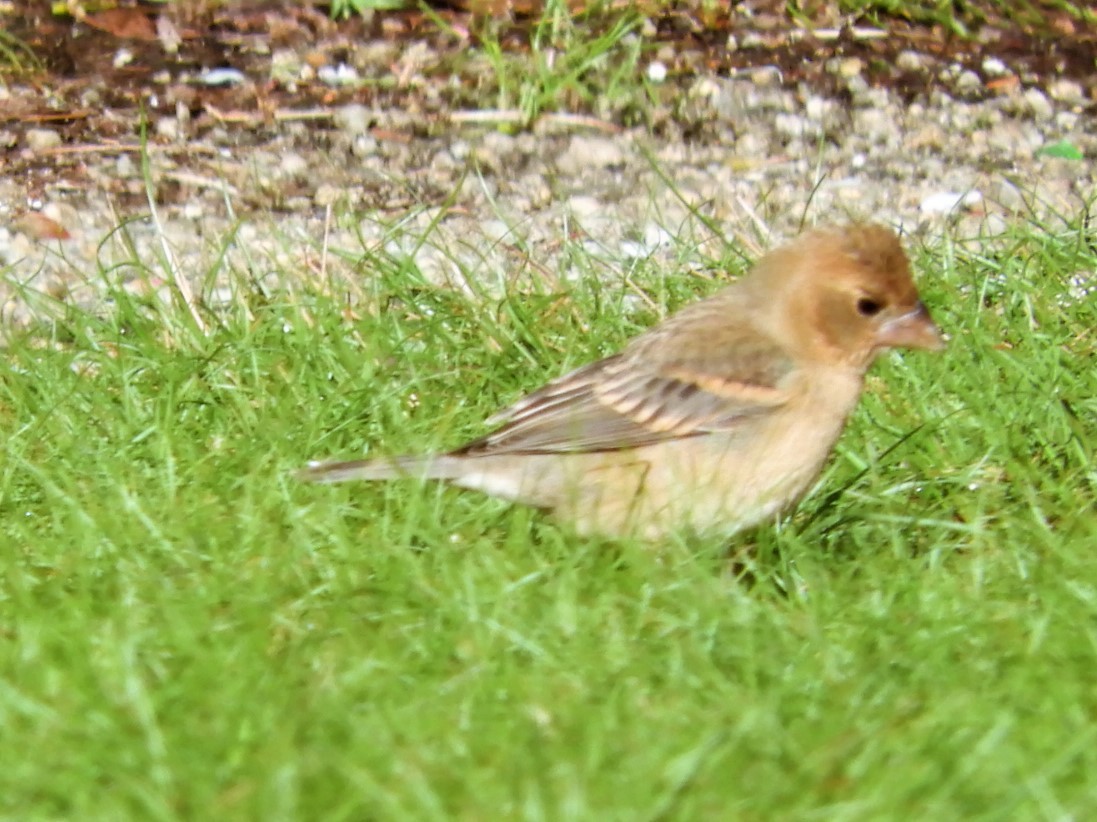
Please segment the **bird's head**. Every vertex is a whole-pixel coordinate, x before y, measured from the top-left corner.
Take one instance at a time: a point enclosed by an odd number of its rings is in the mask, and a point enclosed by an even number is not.
[[[782,314],[788,324],[788,339],[795,340],[796,354],[804,359],[867,368],[881,351],[896,347],[940,350],[945,342],[916,290],[907,257],[894,231],[880,225],[862,224],[809,232],[789,246],[762,261],[760,274],[770,277],[786,307]]]

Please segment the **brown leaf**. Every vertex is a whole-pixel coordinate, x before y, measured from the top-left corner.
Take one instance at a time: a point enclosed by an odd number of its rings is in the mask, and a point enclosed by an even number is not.
[[[157,41],[157,35],[155,27],[149,16],[134,8],[117,8],[86,15],[83,21],[88,25],[111,34],[120,39],[128,39],[148,41]]]
[[[36,240],[62,240],[69,239],[71,235],[61,224],[39,212],[32,211],[27,213],[14,223],[16,228]]]

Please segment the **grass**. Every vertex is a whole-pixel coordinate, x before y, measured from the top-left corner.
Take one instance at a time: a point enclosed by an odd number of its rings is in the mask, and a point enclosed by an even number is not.
[[[844,13],[874,17],[886,24],[888,18],[900,18],[931,25],[939,25],[951,33],[969,38],[988,22],[1020,28],[1044,35],[1050,34],[1055,30],[1048,24],[1051,17],[1058,16],[1084,23],[1094,23],[1094,11],[1085,4],[1059,0],[979,0],[975,3],[962,0],[855,0],[844,0],[839,4]],[[795,2],[789,5],[791,10],[802,12],[801,3]]]
[[[599,115],[608,118],[616,112],[627,122],[641,121],[643,108],[650,100],[645,93],[640,62],[643,41],[635,32],[639,25],[639,17],[633,14],[617,15],[605,30],[592,35],[591,28],[572,17],[564,0],[549,0],[543,13],[532,27],[529,36],[529,55],[508,50],[500,36],[503,26],[489,25],[481,35],[481,50],[490,67],[495,87],[496,109],[515,110],[521,115],[520,127],[529,127],[546,111],[596,107]]]
[[[16,78],[40,70],[41,65],[32,49],[21,40],[3,29],[0,29],[0,81],[5,77]]]
[[[429,287],[409,264],[360,253],[361,298],[354,317],[321,287],[261,296],[240,279],[239,305],[205,337],[194,332],[184,309],[153,310],[119,288],[107,316],[71,312],[10,344],[0,362],[0,543],[0,814],[6,818],[364,818],[683,819],[1087,818],[1097,807],[1097,530],[1095,305],[1070,278],[1097,265],[1080,225],[1017,228],[1007,237],[917,249],[925,297],[954,342],[946,355],[895,355],[881,363],[821,488],[790,519],[737,540],[751,550],[740,573],[721,544],[669,545],[659,550],[578,540],[537,514],[469,493],[418,484],[301,486],[289,474],[309,457],[442,448],[478,431],[483,416],[543,380],[610,350],[657,317],[629,298],[633,286],[587,278],[566,291],[531,282],[498,300]],[[715,286],[698,277],[641,265],[628,278],[656,304],[674,306]]]

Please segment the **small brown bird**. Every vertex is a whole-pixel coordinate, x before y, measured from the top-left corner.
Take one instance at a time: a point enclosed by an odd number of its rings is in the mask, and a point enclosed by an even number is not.
[[[817,478],[861,392],[865,373],[880,351],[893,347],[940,349],[944,344],[913,283],[908,260],[895,233],[880,225],[863,224],[812,231],[761,259],[747,275],[715,295],[687,307],[631,341],[622,352],[580,368],[548,384],[487,420],[498,429],[447,454],[312,464],[299,475],[309,481],[378,480],[405,477],[437,479],[550,510],[581,533],[658,540],[674,532],[725,536],[773,517],[797,501]]]

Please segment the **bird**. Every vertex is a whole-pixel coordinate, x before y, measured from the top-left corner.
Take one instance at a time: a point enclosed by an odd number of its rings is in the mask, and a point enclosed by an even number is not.
[[[491,432],[447,453],[312,463],[298,473],[302,480],[327,484],[349,480],[433,479],[547,510],[580,536],[663,542],[679,535],[728,538],[739,531],[776,518],[796,504],[817,480],[863,390],[866,372],[880,353],[893,348],[941,350],[945,339],[918,294],[901,240],[891,228],[873,222],[815,228],[763,256],[747,273],[711,296],[690,304],[634,338],[617,353],[581,367],[544,385],[486,420]]]

